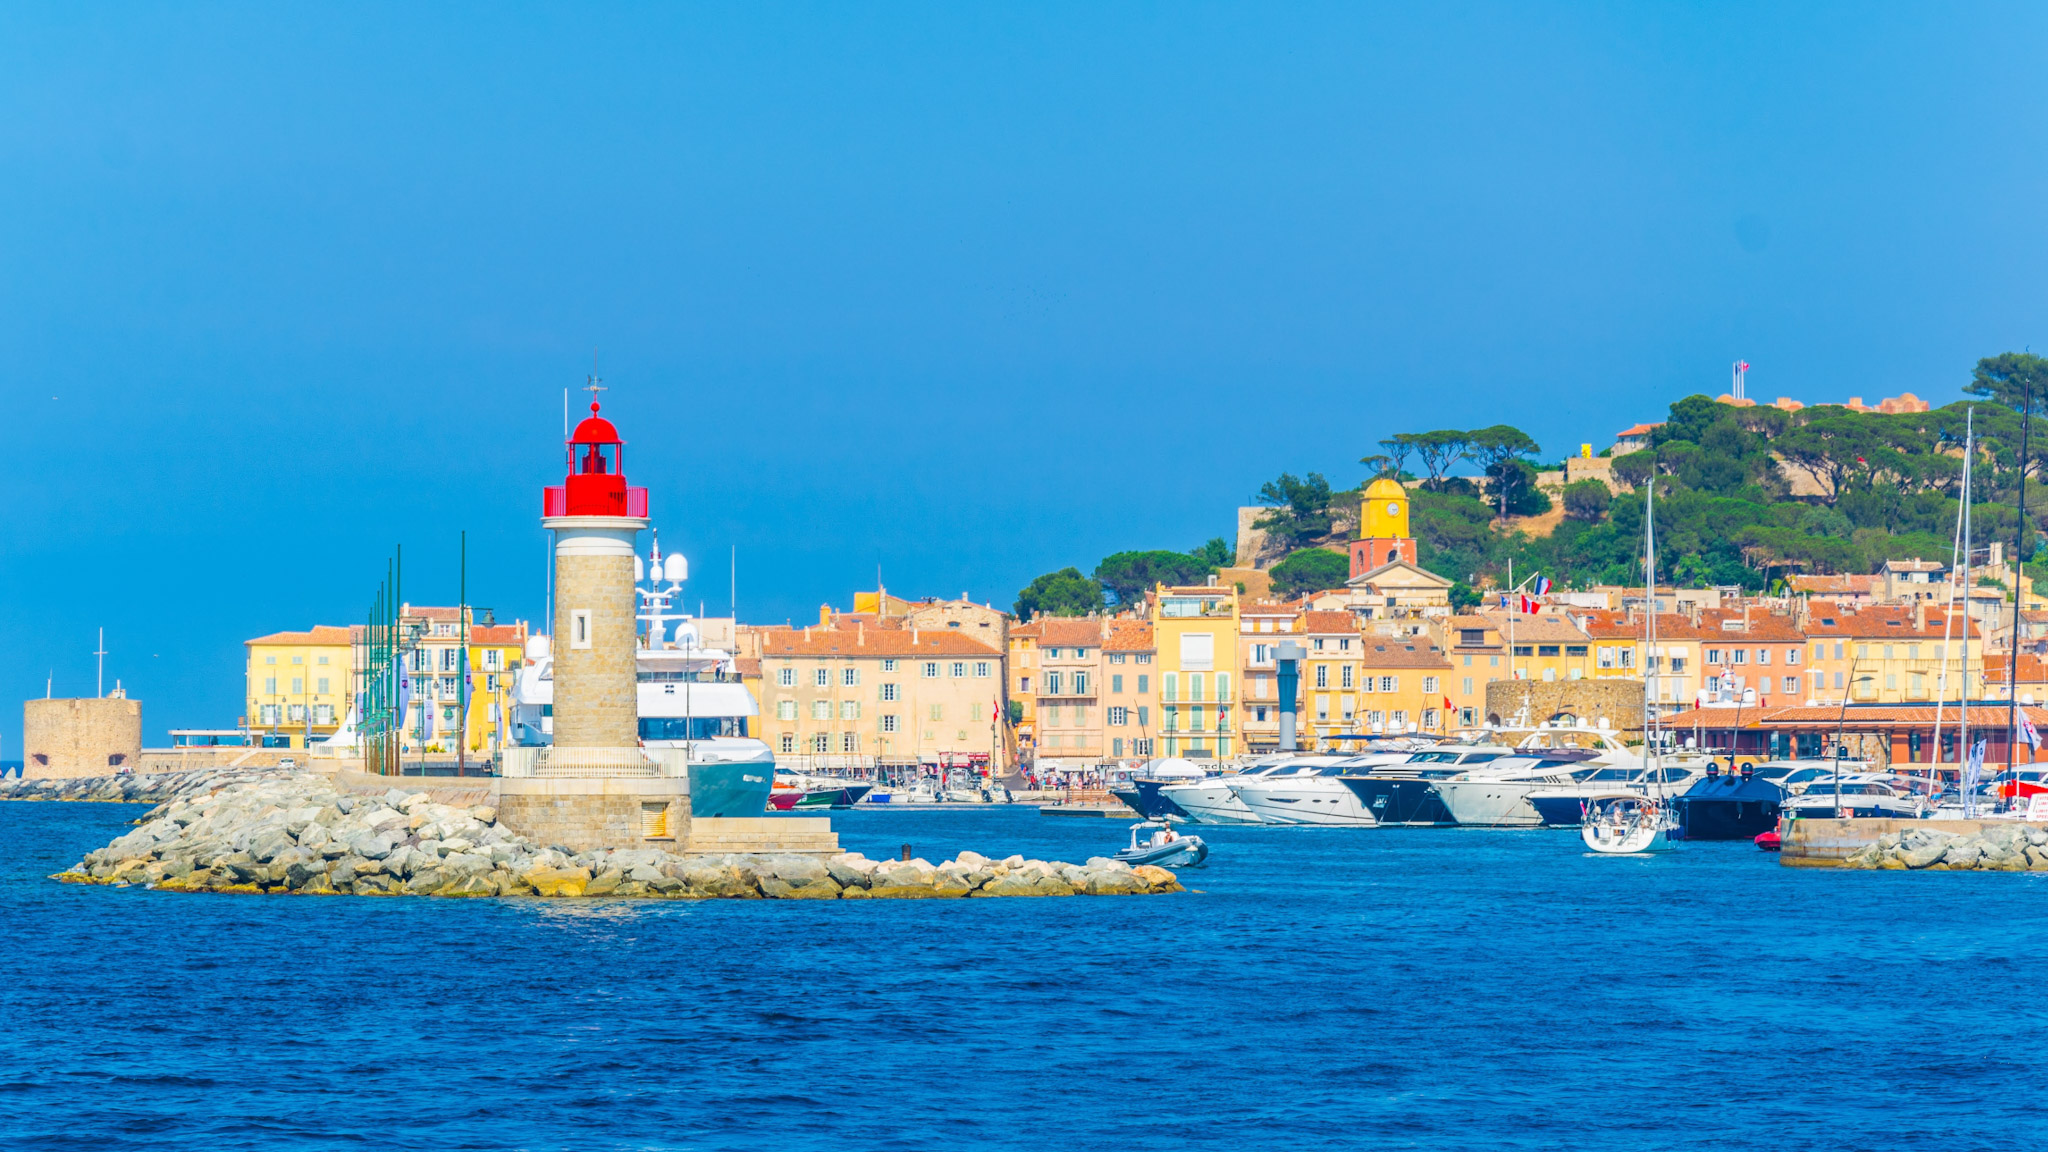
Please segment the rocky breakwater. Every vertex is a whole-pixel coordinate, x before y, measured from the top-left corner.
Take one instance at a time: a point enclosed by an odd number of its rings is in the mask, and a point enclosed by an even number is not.
[[[67,882],[143,886],[175,891],[378,896],[382,895],[690,898],[872,899],[1149,894],[1182,891],[1172,872],[1095,857],[1082,865],[1011,858],[992,860],[970,852],[936,866],[924,860],[872,861],[854,852],[831,856],[678,855],[654,850],[601,850],[578,853],[530,842],[500,825],[490,806],[453,806],[395,789],[376,795],[342,793],[319,777],[299,775],[217,784],[201,780],[145,815],[133,829],[54,878]]]
[[[1842,866],[1856,869],[1915,870],[2048,871],[2048,829],[2033,824],[1989,824],[1977,831],[1965,834],[1930,828],[1888,832],[1842,860]]]
[[[97,777],[24,779],[18,776],[0,780],[0,800],[80,801],[126,803],[158,803],[197,789],[213,787],[236,781],[254,781],[267,775],[260,770],[218,767],[179,772],[151,773],[128,773]]]

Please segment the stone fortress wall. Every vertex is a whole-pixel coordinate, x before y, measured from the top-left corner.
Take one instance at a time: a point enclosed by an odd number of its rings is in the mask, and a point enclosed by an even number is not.
[[[23,730],[25,778],[63,778],[104,776],[122,769],[138,770],[142,749],[141,702],[121,696],[101,698],[60,699],[32,699],[25,702]]]

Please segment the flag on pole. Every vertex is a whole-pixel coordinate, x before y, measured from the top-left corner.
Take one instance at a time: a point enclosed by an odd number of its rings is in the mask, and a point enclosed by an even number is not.
[[[1974,794],[1981,775],[1987,748],[1987,739],[1981,738],[1972,745],[1964,770],[1962,785],[1962,792],[1966,798]]]
[[[1533,586],[1533,590],[1537,596],[1547,595],[1550,591],[1552,586],[1552,581],[1546,576],[1538,577]]]
[[[2021,736],[2033,751],[2038,751],[2041,745],[2041,738],[2030,717],[2024,712],[2019,712],[2019,719]]]
[[[1449,697],[1443,697],[1443,709],[1447,712],[1455,712],[1455,706]]]

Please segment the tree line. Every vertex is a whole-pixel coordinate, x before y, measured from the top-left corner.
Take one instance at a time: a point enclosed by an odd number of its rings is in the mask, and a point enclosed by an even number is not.
[[[1675,401],[1643,450],[1612,457],[1613,488],[1597,479],[1568,484],[1561,493],[1564,519],[1547,537],[1517,530],[1509,518],[1537,515],[1553,507],[1536,483],[1537,442],[1514,426],[1394,434],[1376,443],[1381,451],[1360,458],[1368,473],[1357,488],[1337,490],[1322,473],[1284,474],[1260,487],[1253,501],[1269,510],[1254,524],[1288,555],[1269,571],[1283,596],[1343,586],[1349,560],[1326,545],[1338,542],[1333,509],[1355,503],[1365,482],[1385,475],[1410,485],[1410,522],[1421,566],[1452,580],[1454,603],[1474,604],[1481,588],[1506,586],[1510,563],[1518,576],[1541,571],[1563,587],[1642,582],[1643,488],[1655,484],[1660,582],[1766,590],[1793,573],[1869,573],[1888,558],[1948,559],[1959,505],[1966,427],[1975,430],[1970,460],[1972,514],[1978,541],[2021,539],[2023,559],[2034,554],[2044,496],[2039,448],[2029,418],[2048,410],[2048,360],[2023,352],[1980,359],[1963,391],[1972,398],[1925,412],[1884,414],[1821,404],[1796,411],[1728,405],[1697,394]],[[1231,562],[1232,546],[1220,537],[1188,552],[1134,551],[1107,556],[1088,577],[1071,567],[1040,577],[1018,595],[1018,616],[1078,614],[1137,603],[1154,582],[1194,585]],[[1479,477],[1452,474],[1469,462]]]

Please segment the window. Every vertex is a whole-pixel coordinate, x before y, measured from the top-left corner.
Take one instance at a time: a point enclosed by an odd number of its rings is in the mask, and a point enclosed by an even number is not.
[[[316,680],[316,693],[323,695],[330,693],[330,678],[322,677]]]
[[[1327,721],[1329,717],[1329,697],[1325,694],[1320,694],[1315,697],[1315,719],[1319,721]]]
[[[313,723],[317,725],[332,725],[334,721],[334,707],[330,705],[314,705],[313,710]]]
[[[1497,654],[1489,655],[1489,667],[1499,667],[1499,657]]]
[[[954,662],[951,664],[950,675],[955,678],[964,678],[966,675],[966,662]]]
[[[1587,647],[1582,645],[1566,645],[1564,654],[1568,657],[1579,658],[1583,658],[1587,656]]]
[[[1349,694],[1345,694],[1340,697],[1340,716],[1348,724],[1353,720],[1355,713],[1355,697]]]
[[[1770,650],[1761,648],[1756,651],[1756,664],[1760,666],[1766,666],[1770,664]]]
[[[849,666],[841,670],[841,686],[857,686],[859,682],[859,670],[855,667]]]
[[[846,753],[855,753],[858,749],[858,737],[856,733],[848,732],[842,734],[841,741],[841,752]]]
[[[1049,648],[1045,650],[1045,658],[1050,659],[1059,659],[1061,654],[1061,649],[1056,647],[1054,648]]]
[[[289,723],[303,723],[306,719],[306,711],[304,705],[293,704],[288,706],[287,719]]]
[[[1514,647],[1513,651],[1513,655],[1519,657],[1529,657],[1534,655],[1534,647],[1531,645],[1519,645]]]
[[[294,665],[299,665],[303,663],[303,655],[293,655],[291,658],[290,663]]]
[[[1540,657],[1558,657],[1560,654],[1560,645],[1539,645],[1537,655]]]
[[[880,731],[884,733],[895,733],[899,731],[899,716],[892,714],[886,714],[880,717]]]
[[[456,671],[458,666],[458,649],[452,647],[441,649],[441,671]],[[294,663],[298,662],[295,658]]]
[[[1115,665],[1123,665],[1126,661],[1126,656],[1122,653],[1112,653],[1108,655],[1108,663]]]
[[[1047,671],[1044,675],[1045,695],[1057,696],[1062,694],[1063,673],[1057,671]]]
[[[817,700],[812,702],[811,715],[814,720],[824,721],[831,719],[831,702],[827,700]]]
[[[1383,676],[1379,678],[1380,686],[1381,693],[1391,693],[1397,691],[1397,677],[1391,676]]]
[[[1598,652],[1598,667],[1605,669],[1611,669],[1615,667],[1615,650],[1610,647],[1602,646]]]
[[[860,716],[860,705],[858,701],[847,700],[840,703],[840,719],[844,721],[857,721]]]
[[[1058,727],[1060,723],[1060,709],[1056,706],[1047,706],[1040,709],[1040,718],[1044,727]]]
[[[929,719],[932,721],[939,721],[943,720],[943,704],[932,704],[929,708]]]
[[[1123,754],[1124,739],[1120,737],[1111,739],[1113,758],[1121,758]]]
[[[821,754],[829,752],[830,748],[830,734],[820,733],[813,736],[812,741],[812,748],[813,752]]]
[[[1125,726],[1128,722],[1128,707],[1113,706],[1108,709],[1108,722],[1110,726]]]
[[[892,682],[881,684],[880,699],[884,702],[894,702],[900,699],[898,684]]]
[[[796,701],[788,699],[778,700],[776,707],[777,719],[783,721],[796,721],[798,714]]]
[[[814,668],[814,685],[821,688],[830,686],[830,669],[823,667]]]
[[[1737,665],[1745,665],[1747,662],[1748,649],[1734,649],[1730,654],[1732,658],[1732,664]]]
[[[925,662],[923,666],[923,677],[929,679],[935,679],[939,677],[940,673],[940,663],[935,662]]]
[[[1797,676],[1789,675],[1782,678],[1783,688],[1784,693],[1789,695],[1798,693],[1799,687],[1799,679]]]
[[[1788,665],[1796,665],[1800,662],[1801,648],[1789,648],[1785,654],[1785,663]]]
[[[275,665],[277,662],[277,657],[273,654],[266,656],[264,661],[266,665]]]
[[[1620,655],[1621,667],[1626,669],[1633,668],[1635,664],[1635,651],[1631,648],[1625,648],[1620,651]]]
[[[1137,708],[1137,722],[1140,727],[1145,727],[1149,725],[1149,707],[1142,705]]]
[[[1354,688],[1354,668],[1349,665],[1344,665],[1340,670],[1341,674],[1340,679],[1342,688]]]
[[[1141,673],[1137,678],[1137,694],[1144,695],[1149,693],[1149,676]]]
[[[277,684],[278,682],[276,677],[266,677],[264,683],[264,688],[265,694],[272,695],[277,694]]]
[[[275,726],[281,722],[282,711],[280,705],[266,704],[259,707],[260,722],[264,725]]]
[[[1163,716],[1163,732],[1172,733],[1178,731],[1178,721],[1179,715],[1177,707],[1169,706],[1165,709]]]
[[[571,627],[571,649],[587,649],[591,647],[591,612],[587,609],[572,609],[570,613]]]
[[[1318,651],[1323,651],[1325,643],[1323,638],[1318,637],[1313,639],[1312,644],[1313,650]]]
[[[1111,691],[1116,694],[1120,694],[1124,691],[1122,674],[1113,674],[1111,677]]]
[[[1473,678],[1469,677],[1465,677],[1462,681],[1462,694],[1469,696],[1473,693],[1474,689],[1473,684]]]
[[[893,672],[897,671],[897,660],[893,659],[884,659],[882,662],[882,672]]]
[[[1143,757],[1148,758],[1153,755],[1154,741],[1148,737],[1131,740],[1131,753],[1133,757]]]
[[[500,670],[502,652],[498,649],[486,649],[483,653],[484,667],[488,670]],[[323,664],[327,662],[325,656],[319,661]]]
[[[1681,675],[1685,673],[1687,661],[1686,657],[1682,656],[1673,656],[1670,660],[1671,667],[1670,670],[1674,675]]]
[[[1075,670],[1073,674],[1073,694],[1078,695],[1088,695],[1088,674],[1083,671]]]
[[[790,667],[781,667],[777,673],[777,684],[782,687],[792,687],[795,683],[795,670]]]
[[[976,662],[974,666],[974,676],[977,678],[989,678],[992,674],[992,663],[983,661],[981,662]]]
[[[780,752],[785,753],[793,753],[795,750],[795,735],[786,733],[780,736],[778,747]]]
[[[1858,644],[1856,647],[1856,658],[1860,660],[1869,658],[1869,646],[1866,644]]]
[[[1400,729],[1405,728],[1408,722],[1406,710],[1395,710],[1390,715],[1389,721],[1392,727],[1396,729]]]
[[[1028,675],[1019,677],[1019,693],[1028,694],[1031,692],[1031,680]]]
[[[1328,666],[1323,664],[1317,664],[1315,667],[1315,686],[1318,688],[1328,688]]]
[[[1139,665],[1150,665],[1152,662],[1152,655],[1148,653],[1137,654],[1136,661]],[[1147,747],[1149,748],[1151,742],[1147,741]]]
[[[1436,694],[1439,690],[1439,678],[1434,676],[1424,676],[1422,690],[1426,694]]]

